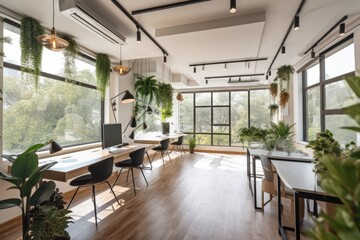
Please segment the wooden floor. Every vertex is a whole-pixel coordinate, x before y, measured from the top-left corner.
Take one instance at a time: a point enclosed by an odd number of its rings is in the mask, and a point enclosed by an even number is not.
[[[148,187],[139,172],[135,169],[136,174],[135,178],[137,189],[137,196],[133,194],[131,177],[126,184],[126,173],[121,175],[121,179],[114,189],[121,202],[120,207],[105,185],[97,189],[98,228],[95,227],[94,219],[93,204],[90,198],[90,189],[86,189],[78,194],[71,207],[73,217],[75,221],[68,229],[72,239],[76,240],[139,239],[152,239],[156,240],[171,239],[215,239],[243,240],[258,239],[280,239],[277,228],[277,201],[275,197],[266,207],[264,212],[255,211],[253,207],[253,200],[248,185],[246,174],[246,156],[234,155],[202,153],[195,153],[173,159],[172,164],[167,160],[164,167],[160,160],[153,162],[154,170],[144,171],[149,183]],[[293,233],[288,233],[289,239],[293,239]],[[178,154],[174,152],[171,157],[175,158]]]

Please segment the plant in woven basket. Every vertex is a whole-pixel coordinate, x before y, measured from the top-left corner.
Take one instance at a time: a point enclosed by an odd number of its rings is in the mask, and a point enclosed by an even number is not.
[[[104,54],[98,54],[96,57],[96,74],[97,84],[97,88],[100,92],[103,99],[105,96],[106,87],[109,85],[109,81],[111,68],[111,63],[109,58],[108,55]]]
[[[294,67],[293,69],[292,65],[284,65],[280,67],[277,70],[277,78],[279,78],[281,80],[285,81],[289,81],[291,78],[291,76],[294,72]]]
[[[270,84],[269,89],[270,93],[272,97],[276,97],[278,93],[278,83],[276,82],[274,82]]]
[[[283,91],[280,92],[279,101],[279,105],[282,107],[280,108],[284,108],[288,102],[289,100],[289,94],[288,92],[283,90]]]
[[[271,115],[275,114],[278,109],[278,105],[276,104],[272,104],[270,105],[269,105],[268,109],[269,107],[270,111]]]
[[[30,17],[25,17],[21,19],[20,28],[20,38],[21,60],[21,68],[22,74],[27,73],[31,74],[33,76],[35,84],[35,89],[37,89],[41,71],[42,53],[43,48],[37,39],[38,36],[44,34],[44,30],[38,21]]]

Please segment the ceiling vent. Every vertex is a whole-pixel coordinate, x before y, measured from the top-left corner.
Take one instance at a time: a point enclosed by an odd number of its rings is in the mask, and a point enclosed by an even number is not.
[[[110,42],[114,44],[125,44],[126,38],[116,31],[110,27],[110,24],[106,24],[106,21],[99,16],[93,11],[77,0],[59,0],[59,6],[60,12],[68,16],[75,21],[84,26],[91,31],[96,34]]]

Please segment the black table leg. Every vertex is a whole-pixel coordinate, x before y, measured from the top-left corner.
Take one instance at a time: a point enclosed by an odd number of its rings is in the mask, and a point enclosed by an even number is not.
[[[253,182],[254,186],[253,187],[253,192],[254,206],[255,210],[262,210],[262,208],[257,206],[257,189],[256,178],[257,180],[256,171],[256,158],[254,157],[252,157],[253,173],[253,180],[254,178]]]
[[[250,158],[251,158],[249,150],[247,148],[247,173],[249,185],[249,189],[250,189],[252,195],[253,195],[253,191],[251,183],[251,173],[250,162]]]
[[[294,193],[295,209],[295,232],[296,240],[300,240],[300,226],[299,213],[300,215],[299,210],[299,196],[298,192],[295,191]]]

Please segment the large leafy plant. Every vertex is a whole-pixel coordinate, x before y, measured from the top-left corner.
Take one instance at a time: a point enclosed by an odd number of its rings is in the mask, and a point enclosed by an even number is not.
[[[54,192],[55,184],[53,181],[44,181],[40,183],[44,171],[56,164],[56,162],[48,163],[38,166],[39,163],[36,151],[46,145],[44,144],[37,144],[30,147],[15,158],[7,155],[2,156],[10,161],[12,165],[10,174],[0,171],[0,179],[8,182],[14,185],[8,189],[18,190],[19,194],[19,198],[11,198],[0,201],[0,209],[5,209],[13,207],[20,207],[22,216],[22,231],[23,239],[29,239],[30,215],[30,210],[36,206],[48,200]],[[32,189],[39,184],[41,185],[32,193]]]
[[[339,158],[329,155],[325,155],[320,158],[320,162],[327,170],[320,173],[321,177],[321,186],[324,191],[329,194],[338,197],[343,204],[337,205],[334,216],[330,216],[324,213],[323,212],[316,221],[316,228],[313,230],[307,233],[312,239],[320,240],[325,239],[337,240],[360,239],[360,152],[359,148],[355,148],[347,158]],[[355,131],[358,133],[360,132],[360,102],[344,109],[347,114],[356,121],[357,126],[345,127],[343,128]],[[360,98],[360,77],[350,77],[345,79],[358,98]],[[331,231],[328,231],[324,226],[325,221],[331,227]]]
[[[43,48],[37,39],[38,36],[44,34],[44,30],[38,21],[30,17],[25,17],[21,19],[20,28],[20,38],[21,60],[21,64],[22,68],[21,69],[22,73],[30,73],[34,77],[35,83],[35,88],[37,89],[41,71],[42,53]]]
[[[135,84],[136,96],[137,100],[139,97],[143,102],[145,106],[149,106],[155,100],[157,101],[157,105],[159,105],[159,98],[158,100],[159,92],[159,86],[157,81],[155,78],[155,76],[151,76],[147,77],[140,75],[136,75],[136,80]]]
[[[251,128],[243,128],[239,129],[239,133],[238,135],[241,143],[249,142],[254,141],[264,142],[265,141],[265,137],[268,133],[268,130],[254,127],[254,126],[249,127]]]

